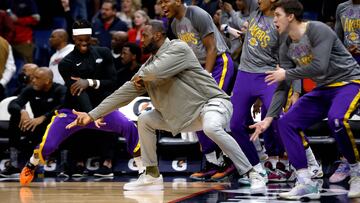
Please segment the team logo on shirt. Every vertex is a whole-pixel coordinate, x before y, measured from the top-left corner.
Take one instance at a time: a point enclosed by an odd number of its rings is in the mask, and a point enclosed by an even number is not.
[[[360,28],[360,19],[357,19],[345,18],[344,28],[344,32],[353,32]]]
[[[359,35],[356,33],[354,32],[352,32],[348,34],[347,39],[354,42],[355,40],[356,42],[359,38]]]
[[[59,119],[60,118],[64,118],[67,117],[67,114],[63,113],[62,113],[58,114]]]
[[[95,62],[98,63],[100,63],[104,60],[102,58],[98,58],[98,60],[97,58]]]
[[[249,41],[249,44],[252,46],[258,46],[258,43],[256,39],[252,37]]]
[[[271,38],[270,37],[268,34],[268,31],[270,30],[265,30],[261,28],[260,23],[259,25],[255,22],[255,19],[251,19],[250,24],[249,31],[249,35],[250,33],[251,37],[249,40],[249,44],[252,46],[258,46],[260,43],[260,45],[262,48],[266,48],[267,47],[269,43]]]
[[[178,38],[183,41],[189,44],[190,43],[194,44],[195,45],[199,44],[198,43],[198,41],[195,37],[195,34],[191,32],[186,32],[182,31],[180,32],[182,33],[178,34]]]
[[[305,36],[305,38],[301,40],[301,43],[298,43],[290,45],[289,50],[289,55],[295,63],[301,67],[307,66],[308,65],[312,62],[313,58],[313,54],[312,53],[309,39]]]

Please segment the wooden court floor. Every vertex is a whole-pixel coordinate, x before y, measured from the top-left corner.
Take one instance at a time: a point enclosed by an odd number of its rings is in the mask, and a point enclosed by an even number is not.
[[[281,203],[288,202],[293,203],[302,201],[287,201],[278,199],[278,193],[288,191],[294,186],[294,183],[269,183],[265,193],[261,194],[251,194],[248,186],[238,186],[237,181],[220,183],[208,182],[193,182],[185,176],[175,177],[165,176],[165,187],[164,191],[123,191],[123,185],[133,177],[117,177],[111,180],[97,179],[91,177],[78,180],[74,179],[68,179],[50,178],[38,179],[28,187],[21,187],[16,180],[12,180],[0,179],[0,203],[55,203],[59,202],[64,203],[110,203],[114,202],[125,203],[161,203],[165,202],[176,203],[232,203],[236,202],[245,203]],[[360,198],[352,199],[347,199],[348,185],[329,185],[327,179],[318,179],[317,181],[321,188],[320,193],[322,197],[318,200],[312,200],[311,203],[360,203]]]
[[[221,189],[226,183],[189,182],[187,182],[185,178],[174,179],[170,182],[165,182],[165,187],[164,191],[123,191],[122,186],[127,182],[118,182],[114,181],[108,182],[99,182],[92,180],[85,182],[60,182],[54,178],[46,178],[38,182],[34,182],[28,187],[21,187],[18,182],[12,181],[0,181],[0,202],[9,203],[17,202],[24,203],[54,202],[77,203],[86,203],[105,202],[110,203],[114,202],[129,203],[157,203],[177,201],[193,195],[200,194],[214,189]]]

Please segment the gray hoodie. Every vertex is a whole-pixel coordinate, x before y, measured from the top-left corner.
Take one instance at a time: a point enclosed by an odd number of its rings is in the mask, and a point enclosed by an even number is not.
[[[207,71],[203,69],[190,47],[184,42],[180,40],[172,40],[166,39],[164,43],[155,55],[151,56],[142,66],[134,76],[140,76],[144,82],[144,86],[141,90],[137,90],[132,82],[127,82],[103,101],[94,109],[89,114],[93,119],[97,119],[109,113],[114,110],[130,103],[134,98],[147,92],[151,99],[152,103],[157,111],[159,111],[170,128],[173,134],[177,134],[190,125],[200,114],[201,110],[208,100],[215,98],[220,98],[230,100],[229,96],[219,88],[216,82]]]

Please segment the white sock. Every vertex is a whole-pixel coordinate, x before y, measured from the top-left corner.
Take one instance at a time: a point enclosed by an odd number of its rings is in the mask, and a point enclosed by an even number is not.
[[[320,167],[312,151],[311,147],[307,147],[309,148],[304,151],[306,151],[306,155],[308,164],[308,166],[315,166]]]
[[[266,172],[263,167],[261,163],[256,164],[258,165],[253,166],[254,170],[259,173],[263,173]]]
[[[30,159],[30,163],[34,165],[35,166],[37,166],[39,163],[40,159],[39,158],[35,158],[34,155],[34,153]]]
[[[352,177],[359,176],[360,176],[360,163],[358,162],[354,164],[350,164],[350,173]]]
[[[144,168],[143,163],[140,156],[138,157],[134,157],[134,160],[138,168],[138,172],[139,174],[144,172],[145,170],[145,166]]]
[[[253,141],[253,143],[257,151],[258,152],[262,152],[263,150],[263,146],[261,144],[259,139],[257,139]]]
[[[216,154],[216,153],[214,150],[213,152],[206,154],[205,155],[206,160],[209,162],[219,166],[220,164],[218,161]]]
[[[268,161],[273,165],[271,166],[275,169],[276,168],[276,164],[278,161],[279,160],[275,157],[268,157],[270,158],[266,161]]]
[[[311,175],[310,171],[306,168],[305,169],[301,169],[296,171],[297,177],[297,181],[302,184],[311,184],[314,182],[311,179]]]

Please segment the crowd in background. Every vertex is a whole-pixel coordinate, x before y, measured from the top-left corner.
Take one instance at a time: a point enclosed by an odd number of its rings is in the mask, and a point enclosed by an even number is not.
[[[0,71],[2,75],[0,79],[0,100],[13,95],[19,97],[9,104],[9,111],[12,116],[10,129],[12,133],[19,135],[15,138],[11,138],[10,147],[11,160],[15,160],[20,148],[19,139],[21,133],[31,134],[25,142],[35,145],[39,143],[43,134],[37,131],[44,131],[54,110],[63,102],[65,91],[64,81],[58,69],[58,62],[74,49],[72,34],[72,23],[79,19],[86,19],[92,23],[92,41],[93,45],[105,47],[111,49],[117,76],[117,85],[114,90],[132,78],[142,64],[148,59],[149,55],[142,53],[142,31],[151,18],[161,20],[168,31],[167,36],[171,39],[177,38],[169,26],[172,20],[165,17],[158,0],[59,0],[55,1],[41,0],[1,0],[0,5]],[[213,21],[229,46],[235,70],[239,64],[242,48],[241,38],[236,38],[224,32],[222,25],[226,24],[241,30],[241,26],[237,26],[234,18],[232,12],[243,13],[243,0],[235,0],[231,6],[218,0],[185,0],[186,5],[197,5],[206,11],[213,17]],[[316,1],[304,0],[303,2],[306,12],[304,18],[323,21],[333,28],[335,24],[335,12],[337,5],[343,1],[335,0],[331,1],[321,0]],[[107,175],[111,174],[111,162],[114,146],[113,141],[103,141],[110,144],[104,146],[104,166],[98,174]],[[47,98],[55,98],[54,102],[49,105],[39,102],[34,98],[39,94],[47,94]],[[35,118],[30,118],[27,112],[22,109],[26,103],[30,101]],[[75,174],[83,174],[84,170],[83,157],[80,156]],[[19,172],[17,161],[11,161],[12,172]],[[111,140],[117,135],[110,135]],[[43,67],[49,68],[50,72]]]

